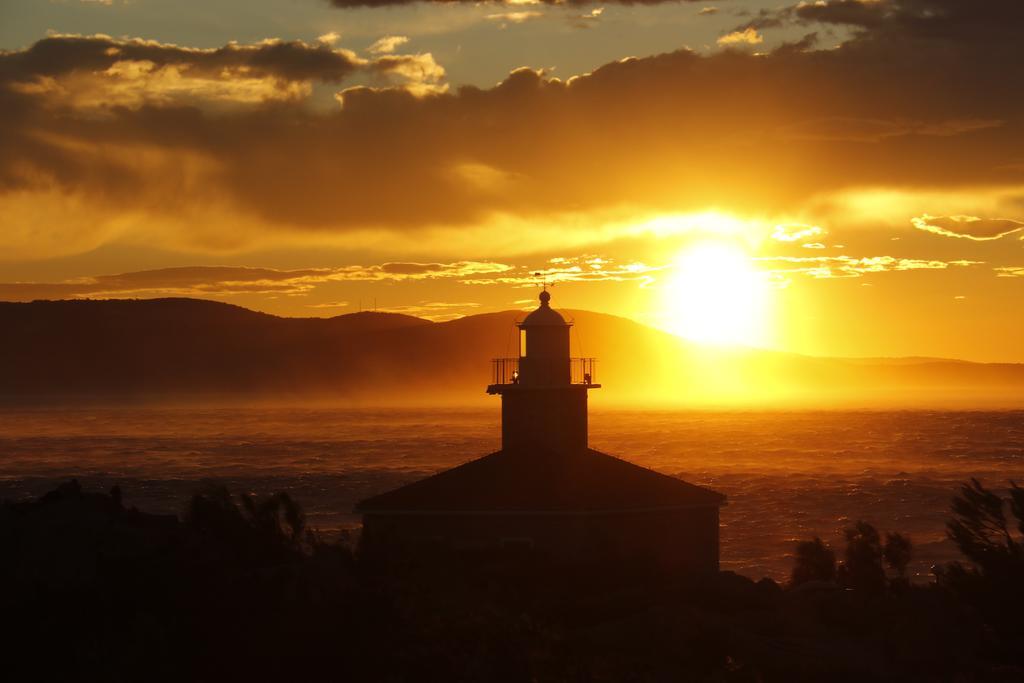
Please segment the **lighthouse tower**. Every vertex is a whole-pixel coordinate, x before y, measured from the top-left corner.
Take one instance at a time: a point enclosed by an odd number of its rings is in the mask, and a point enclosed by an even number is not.
[[[546,289],[539,294],[540,306],[519,323],[519,357],[493,359],[492,383],[487,388],[488,393],[501,395],[502,401],[502,446],[505,451],[547,451],[553,453],[584,451],[588,445],[587,399],[589,390],[601,387],[594,383],[596,360],[592,358],[572,358],[570,351],[570,332],[572,325],[550,306],[551,294]]]

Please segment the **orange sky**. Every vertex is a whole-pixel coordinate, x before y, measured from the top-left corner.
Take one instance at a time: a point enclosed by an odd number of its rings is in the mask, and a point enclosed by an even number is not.
[[[276,0],[172,3],[161,0],[45,3],[11,0],[0,14],[0,299],[189,296],[217,299],[283,315],[334,315],[374,306],[438,319],[530,305],[537,271],[557,283],[560,305],[623,315],[700,340],[837,356],[938,356],[1023,362],[1024,226],[1023,63],[1017,34],[1024,8],[1017,0],[842,0],[787,6],[753,0],[624,4],[430,3]]]

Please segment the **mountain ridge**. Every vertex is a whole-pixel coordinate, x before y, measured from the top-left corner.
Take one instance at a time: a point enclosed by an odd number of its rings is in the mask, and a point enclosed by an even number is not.
[[[490,312],[439,322],[397,313],[365,311],[329,317],[292,318],[276,316],[225,303],[198,299],[145,299],[0,302],[0,395],[8,401],[104,397],[108,398],[234,396],[239,398],[297,400],[304,398],[425,402],[446,399],[477,400],[490,379],[489,362],[493,357],[518,355],[515,322],[526,313],[516,310]],[[843,403],[865,393],[897,400],[904,395],[933,400],[954,400],[958,397],[993,391],[998,401],[1024,402],[1024,364],[921,358],[850,359],[818,357],[754,349],[708,349],[620,316],[563,308],[574,323],[572,354],[598,358],[597,380],[606,386],[601,395],[628,401],[690,404],[771,402],[800,399]]]

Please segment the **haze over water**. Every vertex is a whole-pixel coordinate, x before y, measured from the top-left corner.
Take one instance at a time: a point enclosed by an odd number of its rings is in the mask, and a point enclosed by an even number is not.
[[[591,445],[597,449],[726,493],[730,501],[722,512],[722,567],[756,578],[787,576],[793,541],[819,535],[836,545],[843,525],[861,517],[884,529],[910,533],[915,543],[914,575],[926,581],[931,564],[957,557],[943,531],[956,485],[974,476],[999,489],[1010,479],[1024,479],[1024,411],[986,412],[813,412],[595,411],[591,414]],[[499,415],[496,409],[399,410],[266,408],[172,409],[122,409],[14,410],[0,415],[0,496],[11,499],[40,494],[72,476],[91,488],[121,484],[128,504],[151,512],[180,513],[189,496],[210,480],[226,483],[233,492],[287,490],[305,507],[311,524],[329,533],[359,524],[351,509],[357,500],[499,449]]]

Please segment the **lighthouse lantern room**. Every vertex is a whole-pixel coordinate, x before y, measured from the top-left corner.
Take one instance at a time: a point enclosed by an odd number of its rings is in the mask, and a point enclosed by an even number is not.
[[[570,332],[572,324],[550,306],[551,294],[546,289],[539,294],[540,306],[518,323],[520,334],[520,352],[517,358],[494,358],[492,382],[487,389],[488,393],[501,395],[502,401],[502,444],[505,451],[538,450],[549,452],[553,455],[587,449],[588,418],[587,401],[588,390],[601,387],[595,382],[596,358],[571,358],[570,345]]]

